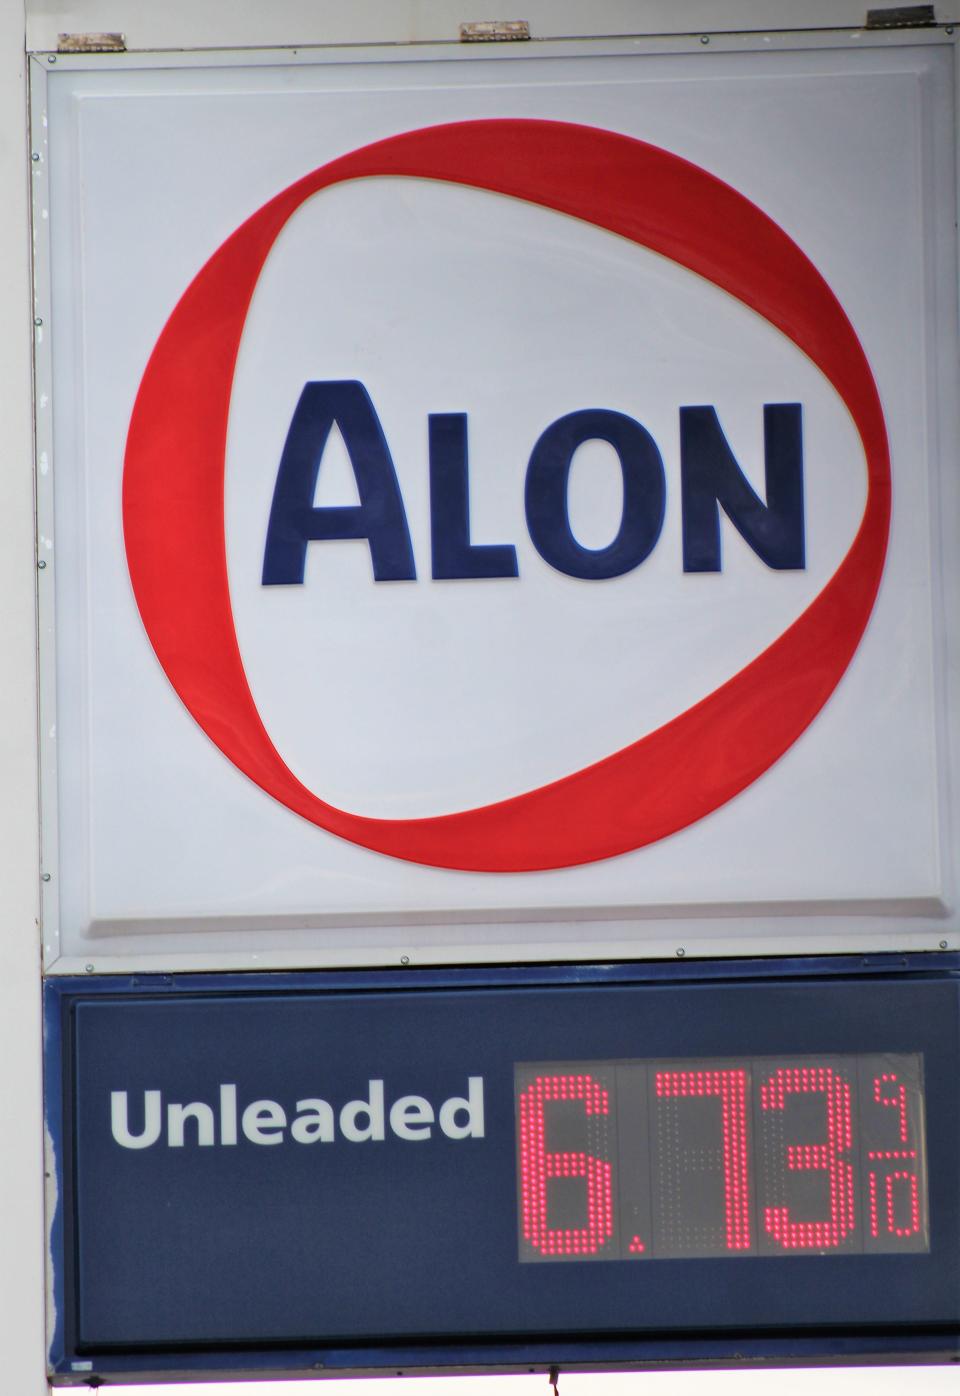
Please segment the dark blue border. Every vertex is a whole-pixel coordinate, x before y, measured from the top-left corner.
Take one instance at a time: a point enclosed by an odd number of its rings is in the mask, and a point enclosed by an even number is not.
[[[84,999],[154,995],[200,998],[268,991],[305,994],[443,988],[537,987],[575,985],[824,980],[895,977],[913,980],[960,980],[960,953],[909,954],[710,961],[692,959],[623,964],[583,964],[220,974],[137,975],[49,978],[45,985],[45,1109],[57,1185],[57,1203],[50,1225],[53,1278],[54,1321],[49,1358],[52,1379],[92,1385],[150,1376],[169,1380],[234,1374],[247,1376],[464,1371],[539,1371],[556,1364],[567,1369],[756,1365],[815,1365],[866,1362],[902,1363],[960,1361],[960,1331],[952,1327],[852,1332],[835,1331],[694,1333],[663,1339],[533,1339],[523,1342],[422,1342],[400,1346],[197,1349],[143,1353],[78,1354],[70,1348],[66,1318],[76,1279],[67,1270],[73,1250],[70,1215],[72,1180],[67,1168],[72,1125],[70,1116],[71,1042],[66,1027],[73,1005]]]

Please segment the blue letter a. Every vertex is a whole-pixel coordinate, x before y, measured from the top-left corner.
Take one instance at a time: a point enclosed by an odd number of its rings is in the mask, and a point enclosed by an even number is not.
[[[402,497],[389,449],[376,413],[364,386],[358,381],[307,382],[296,407],[281,456],[266,537],[262,577],[264,586],[303,583],[307,545],[310,541],[366,539],[369,545],[375,581],[416,579],[414,558]],[[316,508],[313,503],[320,465],[332,424],[339,426],[355,475],[360,505]]]

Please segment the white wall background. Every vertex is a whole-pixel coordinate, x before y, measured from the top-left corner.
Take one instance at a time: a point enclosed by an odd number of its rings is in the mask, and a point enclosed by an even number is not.
[[[29,272],[28,207],[29,162],[26,141],[23,17],[15,0],[0,5],[0,398],[0,716],[0,923],[4,945],[0,965],[0,1109],[5,1126],[0,1158],[0,1257],[0,1350],[4,1355],[5,1379],[23,1395],[43,1390],[43,1267],[38,904],[38,840],[36,770],[35,587],[32,457],[31,371],[32,335]]]

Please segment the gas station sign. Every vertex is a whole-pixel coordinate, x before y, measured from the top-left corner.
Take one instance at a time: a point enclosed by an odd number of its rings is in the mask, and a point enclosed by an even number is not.
[[[960,1246],[955,1056],[960,1007],[956,975],[885,965],[869,971],[841,960],[729,967],[720,978],[697,966],[594,970],[400,971],[348,975],[191,977],[156,986],[111,978],[49,981],[50,1078],[62,1084],[64,1129],[58,1131],[58,1183],[65,1192],[55,1372],[94,1372],[103,1379],[186,1370],[294,1371],[463,1365],[524,1366],[533,1361],[653,1363],[681,1344],[688,1363],[726,1357],[898,1359],[955,1349]]]
[[[34,59],[32,98],[36,275],[51,310],[36,317],[38,536],[52,1380],[63,1383],[372,1370],[950,1358],[960,1336],[960,1142],[956,1106],[960,908],[958,721],[956,44],[936,28],[908,34],[746,36],[720,44],[590,38],[475,50],[455,45]]]
[[[37,82],[35,120],[43,135],[36,204],[58,308],[39,360],[40,435],[41,622],[55,659],[44,688],[46,843],[57,869],[44,889],[46,962],[52,972],[530,961],[947,947],[956,941],[955,708],[949,688],[956,551],[940,536],[956,519],[952,382],[956,354],[954,241],[952,44],[934,36],[838,49],[797,39],[709,54],[574,44],[491,52],[398,49],[155,66],[67,59]]]

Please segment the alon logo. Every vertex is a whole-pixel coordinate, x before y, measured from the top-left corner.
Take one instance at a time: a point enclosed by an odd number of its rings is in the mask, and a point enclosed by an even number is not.
[[[262,578],[264,585],[303,584],[308,543],[317,541],[366,540],[376,581],[412,581],[417,572],[403,500],[387,441],[369,395],[360,382],[308,382],[300,395],[281,458],[266,537]],[[604,580],[623,575],[642,564],[656,545],[663,525],[666,488],[662,457],[649,431],[632,417],[603,408],[570,412],[549,425],[536,441],[526,471],[524,498],[527,527],[538,554],[557,571],[582,580]],[[739,468],[711,406],[680,407],[680,420],[684,571],[719,571],[721,566],[720,505],[753,550],[772,568],[784,570],[804,567],[803,472],[799,404],[767,404],[764,409],[766,502],[760,500]],[[471,540],[466,413],[442,413],[429,416],[429,462],[432,576],[439,581],[519,576],[516,548],[511,544],[476,544]],[[576,451],[588,441],[607,441],[618,457],[623,485],[621,516],[615,538],[603,548],[587,548],[578,541],[568,514],[570,473]],[[341,432],[351,460],[360,502],[354,506],[318,507],[313,503],[325,446],[335,424]]]
[[[696,822],[750,785],[793,744],[829,699],[856,650],[872,610],[884,564],[890,511],[889,459],[882,411],[868,362],[843,309],[815,267],[783,231],[740,193],[673,154],[609,131],[548,121],[502,120],[460,123],[404,133],[348,154],[300,180],[252,215],[212,256],[175,308],[148,363],[133,412],[126,449],[123,500],[125,542],[132,584],[147,634],[171,683],[201,728],[239,769],[292,811],[341,838],[394,857],[441,867],[506,872],[573,866],[640,848]],[[575,218],[647,248],[706,279],[761,316],[805,354],[836,390],[861,438],[866,463],[867,497],[857,534],[831,577],[799,617],[744,667],[686,710],[598,761],[507,799],[452,813],[407,819],[373,818],[341,809],[301,783],[281,757],[260,716],[241,657],[227,574],[224,502],[226,439],[237,356],[254,288],[279,233],[306,199],[343,182],[383,176],[438,181],[499,194]],[[800,413],[792,403],[766,404],[767,503],[743,495],[736,458],[706,408],[688,420],[681,482],[685,571],[711,570],[718,503],[768,566],[803,567]],[[310,384],[312,401],[287,438],[315,437],[299,474],[281,464],[266,541],[263,580],[269,584],[301,581],[303,550],[332,523],[310,498],[324,420],[337,420],[350,450],[349,402],[375,428],[376,410],[361,384]],[[512,543],[473,546],[466,509],[465,418],[443,412],[430,419],[433,576],[511,575]],[[607,550],[577,549],[563,515],[563,479],[580,430],[599,434],[592,408],[547,425],[548,451],[533,450],[525,481],[526,525],[542,558],[574,576]],[[617,448],[623,474],[623,556],[604,558],[592,581],[639,564],[657,542],[662,484],[657,447],[637,420],[612,413],[625,436]],[[386,525],[365,514],[362,500],[346,534],[384,543],[388,568],[414,574],[399,488]],[[387,479],[388,448],[380,431],[379,480]],[[631,471],[646,488],[631,498]]]

